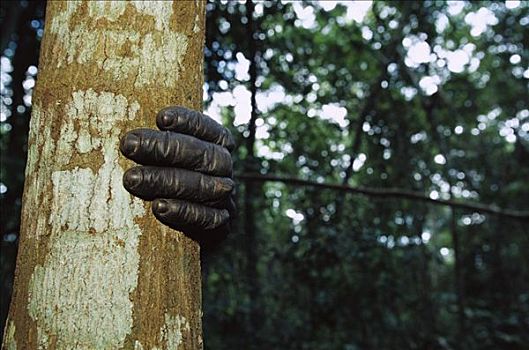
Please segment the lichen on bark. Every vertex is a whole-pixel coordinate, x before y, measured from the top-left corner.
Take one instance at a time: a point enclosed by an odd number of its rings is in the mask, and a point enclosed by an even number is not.
[[[51,173],[51,209],[48,223],[51,227],[48,251],[44,263],[36,266],[30,279],[28,312],[32,319],[39,324],[38,342],[45,344],[51,335],[55,335],[58,348],[82,347],[117,348],[123,346],[125,338],[131,331],[133,322],[132,315],[133,304],[129,295],[137,286],[139,258],[138,243],[142,232],[135,219],[145,215],[145,209],[139,199],[133,199],[121,186],[123,171],[118,162],[119,128],[115,127],[118,121],[135,119],[139,106],[136,101],[129,102],[122,96],[107,92],[97,93],[92,90],[74,92],[66,107],[66,114],[55,149],[57,170]],[[98,151],[105,163],[96,167],[97,172],[90,167],[79,167],[71,162],[72,154],[87,154]],[[68,285],[68,290],[56,290],[57,286]],[[94,328],[94,320],[99,320]]]
[[[14,292],[3,346],[8,349],[134,349],[196,349],[202,347],[200,312],[200,271],[198,245],[186,237],[161,225],[149,214],[150,206],[126,193],[121,184],[124,169],[131,165],[118,154],[119,137],[127,130],[137,127],[152,127],[157,110],[167,105],[178,104],[200,109],[202,82],[202,55],[204,28],[204,3],[169,1],[84,1],[49,1],[30,129],[26,184],[23,200],[21,235]]]

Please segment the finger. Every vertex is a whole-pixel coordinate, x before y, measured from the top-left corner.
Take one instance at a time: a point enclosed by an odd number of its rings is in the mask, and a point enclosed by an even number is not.
[[[237,214],[237,208],[233,194],[233,191],[232,194],[227,199],[225,203],[226,203],[224,207],[225,208],[227,209],[230,215],[230,219],[233,220],[236,218]]]
[[[124,156],[140,164],[158,166],[177,167],[200,172],[211,175],[218,176],[231,176],[232,170],[232,162],[230,153],[223,147],[212,143],[203,141],[191,136],[165,131],[160,131],[149,129],[137,129],[127,133],[121,140],[120,145],[120,149]]]
[[[221,125],[211,118],[197,111],[178,106],[161,109],[157,116],[157,126],[162,130],[166,130],[191,135],[203,140],[208,141],[227,148],[230,152],[235,148],[235,142],[229,130]]]
[[[172,227],[190,226],[199,228],[205,230],[212,230],[228,223],[229,217],[228,210],[211,208],[200,204],[176,199],[157,199],[153,201],[152,210],[157,219],[166,225]]]
[[[220,207],[226,205],[226,200],[233,190],[234,184],[233,180],[227,177],[216,177],[190,171],[184,169],[161,167],[142,166],[138,167],[134,167],[126,171],[123,178],[124,187],[131,193],[136,196],[146,200],[152,200],[156,198],[166,198],[186,200],[194,202],[206,203],[210,206]]]

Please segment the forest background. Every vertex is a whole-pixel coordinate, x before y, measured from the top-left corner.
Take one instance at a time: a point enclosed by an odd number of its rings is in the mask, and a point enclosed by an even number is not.
[[[529,342],[529,47],[529,2],[401,1],[280,1],[255,2],[221,1],[207,4],[204,101],[206,113],[231,128],[240,145],[234,153],[239,212],[232,236],[203,265],[204,341],[208,349],[523,349]],[[38,51],[43,32],[45,1],[4,1],[0,4],[1,58],[0,152],[1,325],[3,329],[10,297],[17,245],[32,91],[38,75]]]

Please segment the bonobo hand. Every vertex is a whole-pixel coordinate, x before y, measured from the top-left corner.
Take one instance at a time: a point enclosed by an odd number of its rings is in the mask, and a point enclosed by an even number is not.
[[[130,131],[121,138],[120,149],[123,155],[141,165],[130,169],[125,172],[123,180],[124,187],[132,194],[145,200],[152,201],[152,210],[157,219],[165,225],[183,232],[206,248],[213,246],[225,238],[229,231],[229,222],[235,211],[235,206],[231,196],[234,188],[232,177],[232,161],[230,153],[234,147],[234,141],[229,131],[209,117],[198,112],[181,107],[168,107],[159,112],[156,119],[157,125],[161,131],[149,129],[138,129]]]

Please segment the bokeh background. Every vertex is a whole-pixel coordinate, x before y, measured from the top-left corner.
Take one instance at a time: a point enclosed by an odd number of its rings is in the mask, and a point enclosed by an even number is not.
[[[528,349],[529,338],[529,130],[529,3],[525,1],[427,1],[273,1],[259,2],[217,1],[208,3],[205,61],[204,107],[208,114],[232,129],[239,145],[234,154],[238,185],[239,215],[232,234],[215,255],[206,258],[203,270],[204,338],[209,349]],[[1,35],[0,177],[1,293],[1,324],[3,328],[10,298],[17,245],[32,91],[38,76],[38,52],[43,32],[45,1],[2,1],[0,9]],[[414,197],[390,196],[389,188],[415,192],[433,201],[450,200],[463,201],[493,209],[525,210],[525,220],[472,208],[437,204]],[[257,175],[292,177],[318,183],[370,187],[380,192],[379,196],[359,195],[328,187],[296,186],[291,180],[265,181]]]

